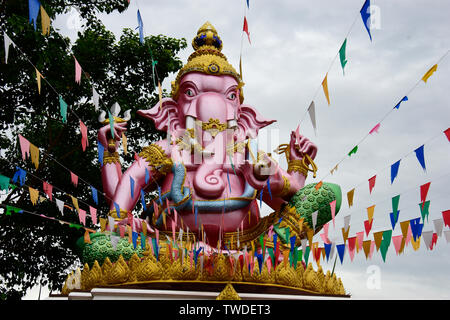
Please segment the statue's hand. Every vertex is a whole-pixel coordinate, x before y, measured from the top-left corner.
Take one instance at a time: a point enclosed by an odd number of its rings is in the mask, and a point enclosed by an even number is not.
[[[290,154],[290,160],[295,160],[293,159],[299,160],[303,159],[304,154],[308,154],[313,161],[317,154],[317,146],[307,138],[301,135],[299,136],[299,140],[297,144],[296,137],[294,130],[293,132],[292,130],[289,148]]]
[[[98,139],[101,144],[111,153],[116,151],[119,145],[122,135],[123,132],[127,130],[126,125],[127,125],[126,121],[121,123],[115,123],[113,128],[114,130],[114,140],[112,140],[111,129],[109,124],[108,124],[101,128],[98,132]],[[113,144],[111,144],[111,139],[113,142]]]

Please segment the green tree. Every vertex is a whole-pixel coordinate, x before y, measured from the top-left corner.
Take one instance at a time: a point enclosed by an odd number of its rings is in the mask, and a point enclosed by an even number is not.
[[[62,216],[54,202],[56,197],[71,206],[70,194],[79,199],[80,207],[87,210],[89,204],[98,208],[98,215],[105,217],[108,210],[107,202],[101,195],[102,190],[99,164],[97,157],[97,130],[102,126],[98,121],[99,111],[95,110],[92,100],[92,86],[100,94],[100,109],[106,110],[117,101],[123,110],[131,110],[132,117],[128,125],[127,135],[129,151],[122,161],[125,168],[132,162],[134,153],[140,151],[140,147],[162,137],[149,121],[135,117],[136,110],[150,107],[157,103],[158,93],[154,85],[158,80],[153,78],[154,72],[160,81],[183,66],[177,54],[186,47],[186,39],[174,39],[162,35],[145,37],[145,42],[141,44],[137,33],[129,29],[124,29],[119,39],[106,29],[98,17],[99,13],[121,12],[128,8],[128,0],[107,0],[97,1],[65,0],[41,1],[42,5],[52,20],[59,14],[69,11],[71,5],[77,6],[84,22],[84,31],[78,34],[78,39],[73,43],[53,28],[48,36],[41,35],[40,14],[37,23],[37,31],[28,21],[28,1],[7,0],[0,3],[0,28],[11,38],[18,48],[10,47],[8,61],[6,65],[4,46],[0,46],[0,174],[9,177],[13,176],[17,166],[27,170],[26,185],[42,191],[42,180],[53,185],[53,201],[41,201],[34,206],[30,203],[28,187],[12,186],[7,193],[0,196],[1,206],[10,205],[65,221],[79,224],[78,215],[66,207]],[[46,285],[53,291],[60,290],[69,269],[80,264],[75,245],[76,240],[83,235],[84,230],[70,227],[66,224],[25,213],[5,214],[5,210],[0,211],[0,253],[0,299],[12,299],[22,297],[28,289],[39,283]],[[19,133],[42,150],[37,170],[29,159],[23,162],[17,137]],[[89,146],[82,152],[79,119],[87,126]],[[69,106],[67,122],[63,124],[59,111],[59,94]],[[73,54],[83,69],[82,80],[80,84],[74,82],[75,67]],[[36,73],[30,62],[39,70],[45,79],[41,79],[41,94],[37,90]],[[92,200],[90,184],[99,190],[99,203],[97,207]],[[71,185],[68,169],[80,177],[78,187]],[[87,227],[95,228],[88,218]],[[151,70],[153,61],[157,61],[155,70]],[[28,62],[21,51],[29,58]]]

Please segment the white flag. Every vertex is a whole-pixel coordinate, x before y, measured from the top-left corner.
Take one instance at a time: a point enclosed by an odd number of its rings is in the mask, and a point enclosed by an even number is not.
[[[344,217],[344,230],[347,231],[349,227],[350,219],[350,217],[352,216],[348,215]]]
[[[444,219],[441,218],[433,220],[434,226],[436,232],[438,237],[440,237],[442,236],[443,224],[443,220]]]
[[[98,111],[99,109],[99,95],[95,89],[96,88],[92,88],[93,92],[93,102],[95,107],[95,111]]]
[[[113,217],[109,216],[108,217],[108,223],[109,229],[112,233],[114,231],[115,225],[115,219]]]
[[[422,238],[423,238],[425,243],[427,247],[427,249],[430,249],[431,241],[432,241],[433,231],[424,231],[426,232],[422,232]]]
[[[64,202],[60,200],[55,198],[57,207],[58,207],[59,211],[63,214]]]
[[[317,135],[316,121],[315,112],[315,104],[313,100],[308,108],[308,110],[310,117],[314,130],[315,134]]]
[[[447,242],[448,244],[450,241],[450,230],[446,230],[445,232],[444,230],[444,234]]]
[[[117,245],[120,238],[119,236],[110,235],[110,240],[112,245],[114,249],[115,251],[117,246]]]
[[[301,244],[303,253],[304,255],[307,245],[307,239],[301,239]]]
[[[315,232],[315,228],[317,221],[318,211],[316,211],[312,213],[312,217],[313,229]]]
[[[8,61],[9,47],[12,43],[15,48],[15,45],[6,33],[4,33],[4,39],[5,55],[5,61],[6,65]]]

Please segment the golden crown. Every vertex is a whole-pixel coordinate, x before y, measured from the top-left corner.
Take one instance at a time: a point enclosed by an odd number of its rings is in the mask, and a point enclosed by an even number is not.
[[[227,60],[226,56],[221,52],[223,44],[215,28],[209,22],[205,22],[199,29],[196,35],[192,41],[192,46],[195,51],[189,56],[188,61],[180,70],[176,78],[172,83],[172,98],[176,100],[179,94],[179,84],[181,77],[190,72],[199,72],[214,75],[229,75],[235,78],[239,85],[240,91],[240,100],[242,104],[244,99],[242,89],[243,83],[240,75]]]

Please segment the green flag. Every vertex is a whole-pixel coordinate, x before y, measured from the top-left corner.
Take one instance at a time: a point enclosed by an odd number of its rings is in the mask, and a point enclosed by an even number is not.
[[[400,195],[398,195],[392,198],[392,206],[393,210],[394,220],[395,221],[397,220],[398,208]]]
[[[430,201],[429,200],[424,203],[423,208],[422,207],[422,203],[419,204],[420,209],[422,218],[423,223],[425,221],[425,217],[427,218],[427,222],[428,222],[428,218],[429,212]]]
[[[310,246],[306,247],[304,255],[305,265],[308,266],[309,255],[310,251],[310,247],[308,247]]]
[[[111,135],[114,140],[114,118],[110,111],[108,110],[109,121],[111,134]]]
[[[62,116],[62,120],[64,124],[67,120],[67,107],[68,107],[67,103],[63,100],[61,96],[59,96],[60,108],[60,115]]]
[[[344,68],[347,63],[346,56],[345,58],[346,52],[346,47],[347,39],[345,39],[339,51],[340,60],[341,66],[343,70],[343,74],[345,74],[344,69]]]
[[[358,149],[358,146],[355,146],[348,154],[348,156],[352,156],[351,155],[356,153]]]
[[[8,205],[6,205],[6,210],[5,214],[7,215],[11,215],[12,212],[17,213],[21,213],[23,212],[22,209],[12,206]]]
[[[10,178],[2,175],[0,175],[0,190],[4,190],[8,191],[9,186]]]

